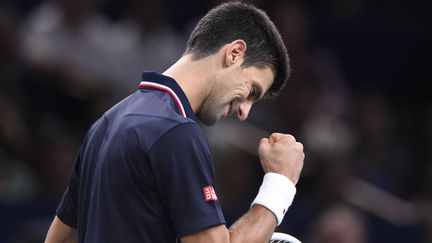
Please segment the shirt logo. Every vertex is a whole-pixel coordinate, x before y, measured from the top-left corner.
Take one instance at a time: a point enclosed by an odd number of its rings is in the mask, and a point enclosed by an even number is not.
[[[203,192],[205,201],[214,201],[218,200],[217,197],[217,196],[213,187],[211,186],[205,186],[207,187],[203,187]]]

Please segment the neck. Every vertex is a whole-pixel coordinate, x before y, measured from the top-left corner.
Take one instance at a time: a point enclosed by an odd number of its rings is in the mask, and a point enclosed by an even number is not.
[[[207,96],[210,89],[211,85],[212,76],[216,68],[213,63],[212,57],[208,57],[197,60],[193,60],[190,55],[185,55],[163,73],[165,75],[175,79],[186,95],[190,103],[194,113],[198,111]]]

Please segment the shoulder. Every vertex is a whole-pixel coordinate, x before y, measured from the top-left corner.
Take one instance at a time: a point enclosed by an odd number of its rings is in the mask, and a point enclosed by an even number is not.
[[[204,133],[201,125],[194,120],[183,116],[178,111],[176,105],[172,103],[171,97],[165,92],[153,91],[146,92],[137,91],[116,105],[104,114],[105,121],[109,123],[109,130],[120,132],[130,141],[134,139],[138,142],[147,150],[155,143],[164,136],[177,137],[176,141],[181,141],[193,137],[197,137],[204,138]]]
[[[163,144],[166,146],[178,148],[182,147],[188,144],[198,144],[208,146],[206,137],[204,132],[201,126],[197,123],[193,121],[185,121],[181,122],[172,123],[171,126],[163,132],[155,143],[159,145]]]
[[[187,159],[200,158],[199,160],[207,161],[205,160],[211,161],[211,154],[209,145],[206,137],[204,132],[202,128],[199,124],[192,122],[187,122],[183,123],[179,123],[167,130],[154,142],[152,146],[149,150],[149,154],[152,154],[154,156],[158,154],[164,156],[171,154],[177,157],[182,157],[182,159]]]

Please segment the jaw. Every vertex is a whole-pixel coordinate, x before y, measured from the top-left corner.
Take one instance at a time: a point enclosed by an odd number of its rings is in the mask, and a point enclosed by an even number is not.
[[[204,106],[196,113],[195,114],[200,121],[205,125],[209,126],[214,125],[214,124],[232,114],[233,110],[233,101],[229,102],[229,103],[215,107],[210,107]]]

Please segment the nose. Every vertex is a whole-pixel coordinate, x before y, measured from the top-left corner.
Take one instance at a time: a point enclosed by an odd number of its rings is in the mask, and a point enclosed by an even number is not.
[[[253,103],[254,102],[248,101],[244,101],[246,102],[241,102],[239,105],[239,107],[237,112],[237,116],[240,121],[242,121],[246,120],[248,116]]]

